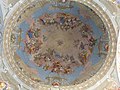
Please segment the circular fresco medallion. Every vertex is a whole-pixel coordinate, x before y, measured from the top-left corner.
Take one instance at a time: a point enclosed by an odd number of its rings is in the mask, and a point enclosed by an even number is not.
[[[46,85],[60,86],[67,85],[73,85],[81,83],[87,80],[96,74],[99,70],[105,61],[104,61],[108,53],[109,49],[109,42],[108,33],[106,29],[104,24],[100,18],[93,10],[86,6],[80,3],[73,1],[68,1],[65,0],[58,2],[53,1],[53,2],[46,3],[43,7],[38,9],[28,17],[23,20],[25,21],[23,21],[12,30],[11,35],[10,42],[11,40],[10,46],[14,53],[14,58],[16,63],[19,67],[21,71],[22,71],[33,81],[42,83]],[[21,18],[22,15],[18,17]]]

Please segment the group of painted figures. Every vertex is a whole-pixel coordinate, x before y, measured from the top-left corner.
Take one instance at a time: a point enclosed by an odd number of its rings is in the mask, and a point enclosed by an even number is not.
[[[81,66],[86,67],[91,61],[90,62],[92,54],[93,56],[93,51],[95,51],[101,59],[101,55],[104,54],[106,58],[107,53],[109,50],[109,41],[107,37],[108,37],[107,32],[105,27],[100,26],[100,31],[102,27],[103,28],[102,33],[105,34],[100,37],[99,35],[97,39],[95,38],[93,29],[90,24],[86,24],[88,19],[92,19],[92,14],[88,14],[84,9],[83,12],[81,7],[81,10],[76,11],[79,15],[80,16],[69,13],[62,12],[50,13],[45,13],[38,17],[37,16],[37,20],[33,15],[34,19],[30,17],[26,20],[27,24],[29,24],[29,29],[27,29],[27,33],[21,26],[19,26],[20,30],[18,32],[16,28],[17,35],[16,33],[11,34],[11,42],[15,44],[16,44],[17,41],[20,47],[17,51],[22,51],[25,56],[26,57],[22,60],[24,61],[29,59],[30,64],[26,64],[30,67],[31,62],[33,64],[31,65],[35,65],[40,68],[41,68],[50,75],[51,73],[55,75],[57,74],[59,78],[62,78],[62,76],[67,75],[74,74],[79,67],[81,68]],[[29,71],[38,76],[43,72],[37,69],[38,70],[31,70]],[[41,82],[41,77],[40,79],[36,78],[31,73],[30,78],[34,81]],[[55,81],[54,83],[52,79],[49,80],[51,80],[49,84],[54,86],[55,85],[60,85],[60,82]],[[63,2],[59,5],[65,6],[64,8],[66,8],[70,9],[74,7],[71,7],[72,3],[71,4],[69,8],[69,6],[69,5],[66,7],[65,2]],[[17,65],[19,66],[21,71],[26,72],[19,62]],[[55,8],[57,7],[59,8],[57,3],[53,3],[55,4],[49,5]],[[20,57],[20,61],[22,59],[23,55],[20,53],[15,53]],[[96,14],[91,8],[90,10],[94,13],[93,18],[94,16],[95,18]],[[36,6],[34,5],[33,5],[29,7],[26,9],[31,9],[31,8]],[[80,14],[84,19],[85,20],[81,19]],[[21,16],[19,16],[18,20],[21,19]],[[46,80],[49,77],[45,76]],[[93,50],[97,48],[97,49],[99,51]],[[54,36],[56,38],[50,38]],[[91,63],[94,64],[94,62]],[[29,72],[28,69],[27,72]],[[55,78],[54,75],[53,78]],[[67,78],[64,79],[67,80]],[[24,13],[26,12],[25,10]],[[95,22],[96,23],[97,19]],[[50,45],[47,44],[52,44]],[[69,44],[67,45],[64,44]],[[80,72],[81,73],[82,69]]]
[[[74,39],[73,47],[79,50],[77,57],[78,60],[75,59],[77,58],[73,56],[75,55],[63,54],[59,52],[54,49],[53,49],[46,47],[46,52],[44,53],[40,51],[42,47],[43,42],[44,44],[43,35],[41,34],[41,30],[38,26],[37,29],[34,22],[31,26],[31,27],[26,34],[26,39],[24,41],[25,46],[24,48],[25,52],[29,54],[34,56],[33,59],[35,60],[33,60],[36,65],[43,68],[45,70],[50,70],[48,71],[64,74],[68,74],[73,73],[75,68],[81,66],[81,65],[85,65],[88,61],[88,59],[89,59],[93,49],[94,44],[95,46],[96,41],[94,37],[93,36],[93,32],[89,25],[83,24],[85,25],[81,25],[82,24],[79,18],[68,15],[64,13],[60,13],[62,14],[56,14],[50,17],[50,15],[46,14],[43,16],[41,16],[37,22],[39,21],[39,24],[42,25],[52,25],[56,24],[57,26],[64,27],[60,29],[62,30],[65,29],[66,31],[70,29],[70,30],[74,30],[73,28],[80,26],[83,27],[79,30],[80,36],[80,38],[75,40]],[[66,28],[66,26],[68,27],[70,28]]]
[[[38,22],[43,25],[56,25],[59,29],[59,26],[62,30],[66,30],[66,31],[70,29],[75,29],[73,28],[77,27],[82,24],[81,20],[77,17],[73,16],[70,14],[63,13],[49,14],[45,13],[47,14],[42,15],[44,16],[39,17],[39,18]]]
[[[34,29],[34,31],[31,27],[30,31],[29,29],[26,35],[26,40],[24,41],[25,45],[25,48],[24,48],[27,53],[30,54],[34,54],[38,52],[41,47],[42,42],[40,32],[41,34],[41,30],[39,29]]]
[[[76,62],[74,57],[73,56],[65,55],[66,56],[61,55],[54,50],[49,49],[48,48],[47,53],[44,54],[40,53],[34,57],[34,61],[37,65],[41,67],[42,65],[43,67],[43,69],[46,70],[51,70],[49,71],[54,72],[62,74],[69,74],[73,72],[73,68],[77,66],[75,65],[79,66],[80,65]],[[73,65],[74,63],[74,67]]]
[[[29,29],[26,34],[26,36],[24,40],[22,40],[24,43],[24,51],[28,54],[33,56],[33,58],[32,58],[34,62],[37,66],[41,67],[45,70],[49,70],[49,71],[58,73],[63,74],[70,74],[74,72],[75,68],[81,66],[81,65],[85,66],[87,62],[88,62],[93,51],[95,45],[98,40],[94,37],[92,29],[89,25],[85,24],[82,23],[79,18],[72,15],[71,15],[64,13],[56,13],[56,14],[49,15],[51,14],[46,14],[42,16],[40,16],[38,20],[32,22]],[[73,30],[73,34],[77,29],[74,28],[80,27],[79,28],[79,30],[77,32],[79,33],[79,38],[75,38],[77,39],[73,40],[73,43],[70,43],[74,46],[72,47],[78,50],[77,56],[73,55],[71,55],[68,53],[64,54],[54,49],[47,47],[46,46],[46,51],[44,52],[41,51],[42,46],[45,42],[45,38],[47,40],[45,36],[42,32],[42,28],[40,27],[45,26],[45,27],[49,26],[52,26],[52,24],[54,28],[54,25],[58,27],[59,29],[57,30],[62,30],[64,33],[63,29],[64,30],[67,32]],[[11,37],[12,42],[13,41],[14,41],[15,36],[13,34]],[[108,51],[108,44],[105,45],[105,50],[107,49]],[[60,45],[64,43],[64,42],[59,41],[58,44]]]

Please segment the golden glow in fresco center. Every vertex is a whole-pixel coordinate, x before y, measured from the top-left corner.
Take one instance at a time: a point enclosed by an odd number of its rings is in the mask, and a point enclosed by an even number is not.
[[[73,85],[81,83],[85,81],[95,75],[99,70],[103,64],[109,50],[109,44],[108,46],[109,41],[108,34],[104,25],[102,21],[99,17],[93,10],[86,6],[77,2],[64,0],[60,1],[61,2],[57,2],[53,1],[44,5],[43,7],[37,10],[29,17],[20,24],[19,25],[15,27],[13,32],[11,32],[11,48],[15,50],[14,54],[14,58],[21,71],[25,71],[26,72],[28,77],[32,79],[33,81],[38,82],[44,83],[46,85],[60,86],[67,85]]]

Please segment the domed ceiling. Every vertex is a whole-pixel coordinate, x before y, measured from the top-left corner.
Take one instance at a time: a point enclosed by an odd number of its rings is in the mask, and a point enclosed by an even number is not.
[[[16,65],[27,77],[36,82],[47,85],[60,86],[74,85],[79,84],[89,79],[97,73],[104,63],[106,58],[109,51],[109,35],[103,22],[100,18],[92,9],[85,5],[74,1],[59,0],[61,1],[54,1],[48,2],[28,16],[23,20],[18,25],[13,28],[9,34],[10,36],[9,40],[10,44],[9,48],[13,54],[13,58],[16,64]],[[23,18],[21,14],[17,20],[18,23],[20,18]],[[25,11],[24,11],[23,15],[30,9],[30,7]],[[35,7],[35,5],[32,6]]]

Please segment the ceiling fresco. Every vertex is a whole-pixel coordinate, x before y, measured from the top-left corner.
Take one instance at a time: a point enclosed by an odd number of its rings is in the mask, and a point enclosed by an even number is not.
[[[58,2],[54,2],[54,1],[46,4],[41,8],[37,10],[31,15],[17,26],[14,29],[11,33],[11,41],[10,45],[13,50],[15,49],[14,56],[14,58],[21,71],[25,71],[23,72],[30,73],[26,75],[35,81],[42,83],[46,85],[61,85],[59,86],[68,85],[74,85],[85,81],[96,74],[99,70],[103,64],[107,55],[107,53],[109,50],[109,40],[107,31],[102,21],[94,11],[88,7],[82,4],[76,2],[63,0],[63,1]]]

